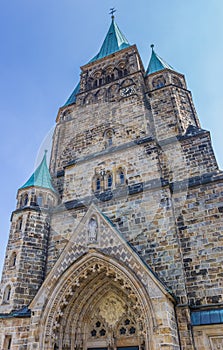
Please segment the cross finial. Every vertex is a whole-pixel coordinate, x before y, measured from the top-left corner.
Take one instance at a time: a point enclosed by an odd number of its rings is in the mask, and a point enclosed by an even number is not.
[[[154,49],[154,44],[149,45],[151,46],[152,50]]]
[[[115,8],[111,8],[109,14],[113,15],[112,16],[111,18],[114,19],[114,14],[116,11],[116,9]]]

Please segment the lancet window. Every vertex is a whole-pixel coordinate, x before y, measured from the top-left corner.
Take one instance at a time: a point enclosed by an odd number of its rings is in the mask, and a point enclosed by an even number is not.
[[[9,285],[7,285],[4,292],[3,301],[5,303],[9,303],[11,295],[11,286]]]
[[[10,267],[15,267],[17,258],[17,253],[15,252],[13,252],[10,258]]]
[[[18,231],[21,231],[22,227],[22,217],[19,217],[17,221],[16,228]]]
[[[125,174],[123,169],[121,168],[119,168],[117,172],[117,184],[122,185],[126,184],[125,183]]]

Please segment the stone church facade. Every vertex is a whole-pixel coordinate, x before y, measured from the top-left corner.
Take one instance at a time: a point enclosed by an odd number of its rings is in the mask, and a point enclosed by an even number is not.
[[[223,173],[219,170],[211,144],[210,133],[202,129],[189,91],[184,76],[164,61],[155,51],[153,45],[149,66],[145,69],[136,46],[130,45],[112,17],[111,25],[99,53],[90,61],[81,67],[80,81],[64,106],[59,109],[53,140],[49,171],[46,162],[46,155],[32,176],[18,191],[16,209],[12,214],[10,231],[1,283],[0,306],[0,349],[26,350],[161,350],[215,350],[223,348]]]

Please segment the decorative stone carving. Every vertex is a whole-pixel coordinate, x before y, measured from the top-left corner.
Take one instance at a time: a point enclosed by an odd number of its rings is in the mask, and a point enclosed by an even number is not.
[[[66,320],[66,329],[65,333],[71,334],[71,329],[75,324],[78,325],[82,322],[86,323],[86,319],[81,321],[82,311],[88,300],[94,296],[97,300],[94,304],[99,316],[104,319],[109,327],[115,326],[120,322],[127,310],[132,310],[133,314],[137,314],[137,322],[141,324],[144,331],[148,330],[145,322],[145,318],[147,314],[141,302],[141,298],[139,294],[139,289],[135,287],[129,278],[116,266],[112,264],[110,260],[105,260],[95,256],[87,259],[81,265],[74,269],[72,274],[66,280],[54,301],[50,306],[48,312],[46,330],[43,336],[43,343],[48,338],[53,336],[56,338],[57,334],[63,327],[62,319]],[[84,293],[74,301],[74,295],[79,296],[87,283],[89,278],[92,282],[89,286],[89,293]],[[107,288],[111,288],[111,285],[116,285],[118,289],[114,292]],[[70,313],[70,307],[73,308],[75,304],[75,313]],[[96,214],[89,217],[97,220]],[[156,319],[150,316],[152,322]],[[150,312],[153,310],[148,305]],[[110,293],[104,293],[106,289]],[[101,294],[97,292],[101,289]],[[93,274],[96,275],[92,280]],[[101,228],[102,223],[99,224]],[[124,301],[127,296],[129,297]],[[143,276],[140,278],[143,280]],[[128,304],[126,302],[128,298]]]
[[[211,349],[214,350],[219,350],[223,349],[223,337],[221,336],[217,337],[211,337],[210,339],[211,345]]]
[[[114,295],[109,295],[103,300],[99,307],[99,314],[105,319],[107,323],[111,326],[115,325],[115,324],[121,317],[124,314],[125,310],[125,305],[122,301],[117,299]]]
[[[92,217],[89,222],[88,225],[88,238],[89,242],[93,242],[97,241],[98,226],[97,221],[94,217]]]

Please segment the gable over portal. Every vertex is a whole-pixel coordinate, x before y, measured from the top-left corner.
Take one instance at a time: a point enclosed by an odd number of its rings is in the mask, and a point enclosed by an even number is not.
[[[137,346],[150,343],[148,349],[155,349],[154,336],[158,342],[163,342],[162,329],[170,336],[172,344],[178,344],[177,335],[170,322],[170,317],[175,320],[174,311],[174,300],[165,287],[142,261],[105,217],[92,205],[73,234],[63,253],[43,284],[30,306],[32,312],[35,316],[32,320],[33,337],[29,341],[42,349],[54,349],[55,344],[59,347],[63,345],[73,348],[77,345],[81,348],[100,346],[109,346],[108,341],[117,341],[119,345],[133,343]],[[164,313],[160,313],[161,307],[165,309]]]

